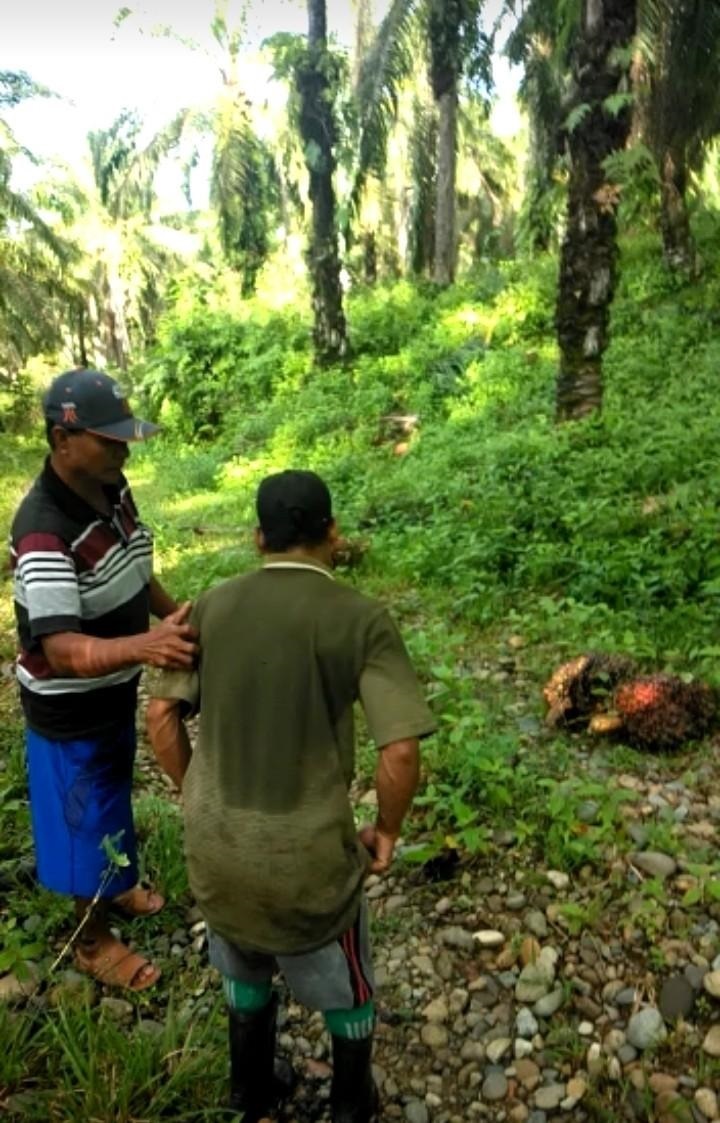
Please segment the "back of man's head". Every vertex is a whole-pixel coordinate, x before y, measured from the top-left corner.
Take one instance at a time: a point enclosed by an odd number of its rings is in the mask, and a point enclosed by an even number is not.
[[[259,525],[263,538],[264,549],[271,552],[283,552],[299,546],[315,547],[326,541],[333,520],[331,495],[327,486],[321,478],[311,471],[301,470],[287,470],[264,478],[258,488],[256,507]]]

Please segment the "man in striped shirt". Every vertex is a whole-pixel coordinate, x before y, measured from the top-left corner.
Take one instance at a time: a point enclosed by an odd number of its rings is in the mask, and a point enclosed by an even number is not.
[[[152,573],[153,538],[140,519],[122,469],[129,455],[128,442],[152,436],[158,427],[134,418],[121,387],[106,374],[81,369],[58,376],[43,399],[50,452],[42,472],[19,506],[12,526],[11,543],[15,607],[20,647],[16,670],[26,722],[31,811],[39,881],[49,889],[74,897],[79,918],[86,919],[76,950],[77,966],[105,982],[141,990],[157,982],[159,970],[112,935],[107,916],[110,905],[134,916],[156,913],[164,903],[160,895],[139,886],[131,801],[137,687],[142,664],[178,669],[191,667],[195,654],[194,631],[186,621],[190,605],[177,606]],[[113,851],[127,855],[127,866],[112,860]],[[163,621],[150,630],[150,613]]]

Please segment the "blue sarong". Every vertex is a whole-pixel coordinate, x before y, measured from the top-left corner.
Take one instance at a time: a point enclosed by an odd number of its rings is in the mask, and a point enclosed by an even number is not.
[[[102,885],[102,897],[114,897],[137,884],[137,853],[131,803],[131,793],[136,740],[134,725],[123,726],[118,730],[90,740],[52,741],[29,729],[26,740],[32,825],[39,882],[54,892],[91,899]],[[120,866],[110,860],[102,841],[110,838],[115,849],[127,857],[129,864]]]

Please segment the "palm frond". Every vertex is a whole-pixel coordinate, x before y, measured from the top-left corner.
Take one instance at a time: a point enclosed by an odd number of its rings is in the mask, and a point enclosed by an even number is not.
[[[269,250],[269,216],[277,205],[276,176],[271,156],[266,146],[254,131],[244,98],[228,98],[220,110],[215,130],[216,139],[211,176],[210,197],[217,216],[218,234],[223,252],[229,264],[243,274],[243,286],[246,293],[253,290],[257,273]]]
[[[422,0],[392,0],[391,5],[377,32],[366,58],[360,64],[356,91],[359,125],[356,166],[353,174],[349,200],[350,212],[356,214],[367,178],[371,173],[380,174],[384,167],[389,135],[396,118],[399,94],[403,83],[412,73],[416,62],[412,34],[414,18],[422,11]]]
[[[36,82],[24,71],[16,71],[0,70],[0,106],[12,108],[33,97],[56,97],[59,96],[46,87]]]
[[[113,207],[118,217],[127,217],[137,209],[141,209],[147,214],[150,210],[154,196],[153,183],[160,161],[164,158],[179,144],[191,114],[190,109],[182,109],[171,122],[157,133],[144,148],[135,151],[118,177],[114,192]]]
[[[696,166],[701,162],[705,144],[720,132],[720,87],[717,76],[720,65],[720,7],[715,0],[691,0],[680,5],[674,0],[641,0],[639,15],[639,41],[648,76],[648,88],[642,94],[649,144],[659,154],[669,148],[684,154],[690,166]]]

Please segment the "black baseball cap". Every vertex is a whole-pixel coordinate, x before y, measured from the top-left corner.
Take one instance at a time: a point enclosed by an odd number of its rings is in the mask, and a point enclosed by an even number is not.
[[[87,431],[122,442],[145,440],[159,431],[159,426],[134,417],[124,390],[115,380],[105,373],[93,370],[81,369],[67,372],[54,379],[43,398],[43,410],[46,419],[70,431]]]
[[[286,470],[262,479],[258,489],[256,507],[260,527],[264,534],[276,540],[285,540],[289,543],[296,542],[318,542],[324,539],[328,528],[333,520],[331,494],[325,482],[311,470]]]

